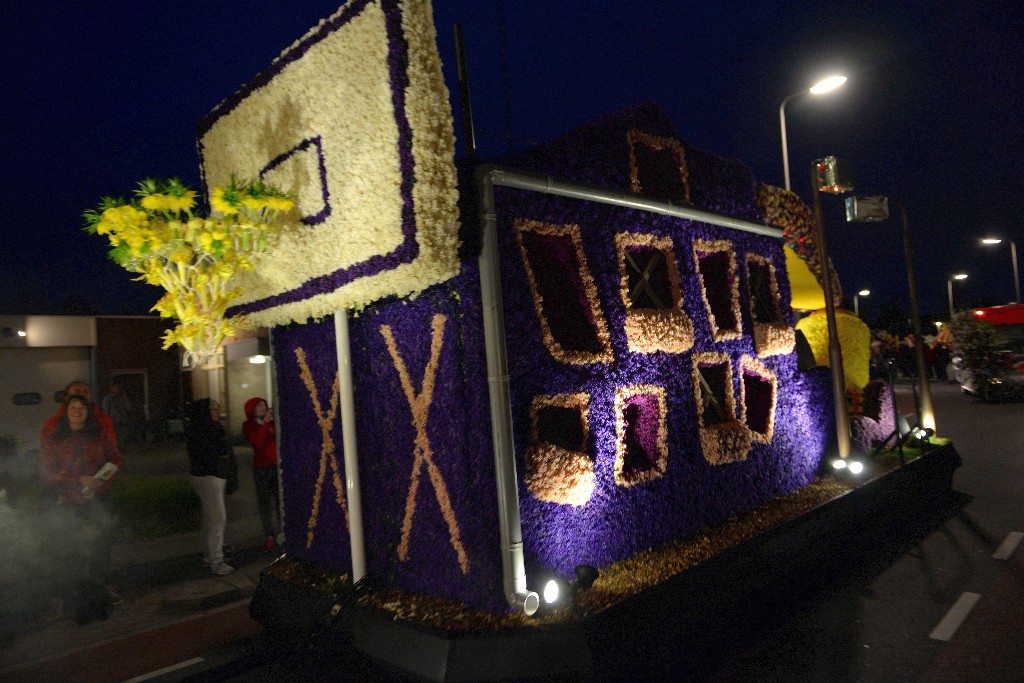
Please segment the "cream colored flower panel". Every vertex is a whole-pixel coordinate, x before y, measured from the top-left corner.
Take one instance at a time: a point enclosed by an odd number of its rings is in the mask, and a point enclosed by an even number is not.
[[[232,177],[260,177],[292,195],[298,202],[293,221],[270,251],[254,260],[255,270],[237,278],[245,293],[230,312],[246,314],[257,324],[274,325],[323,316],[341,308],[358,309],[384,296],[409,296],[458,273],[458,211],[451,112],[437,48],[430,3],[425,0],[350,1],[284,52],[270,67],[201,121],[199,145],[207,187],[226,182]]]

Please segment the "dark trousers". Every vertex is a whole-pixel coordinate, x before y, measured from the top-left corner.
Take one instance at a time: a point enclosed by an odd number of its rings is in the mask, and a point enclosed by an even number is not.
[[[259,467],[254,468],[255,488],[261,521],[265,536],[274,536],[280,528],[280,503],[277,465],[273,466]]]
[[[84,578],[101,585],[109,585],[114,521],[112,506],[108,497],[102,497],[83,505],[58,505],[54,516],[51,543],[55,558],[54,568],[57,594],[66,598]]]

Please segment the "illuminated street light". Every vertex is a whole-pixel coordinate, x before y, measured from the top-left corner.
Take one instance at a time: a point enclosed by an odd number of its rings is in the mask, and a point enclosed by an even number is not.
[[[965,280],[969,276],[965,273],[957,273],[947,279],[947,283],[949,307],[950,319],[952,320],[954,313],[953,290],[953,280]]]
[[[1010,240],[1011,254],[1015,291],[1015,296],[1014,303],[1021,303],[1020,283],[1018,268],[1018,263],[1015,242]],[[1001,243],[1003,239],[991,237],[981,239],[982,244],[989,245],[996,245]]]
[[[779,109],[783,164],[784,168],[784,186],[787,191],[791,190],[789,169],[785,109],[785,105],[792,99],[808,94],[818,95],[832,91],[841,86],[847,81],[847,76],[835,75],[820,80],[807,90],[802,90],[786,97],[780,105]]]
[[[900,208],[902,216],[904,257],[905,257],[912,324],[916,342],[914,346],[920,392],[919,401],[919,425],[935,430],[936,425],[927,367],[922,344],[923,339],[909,224],[907,209],[905,205],[898,200],[883,196],[851,197],[846,199],[846,217],[848,222],[877,222],[889,219],[889,202]]]
[[[870,295],[870,290],[866,289],[862,289],[854,295],[853,301],[854,303],[854,310],[855,316],[859,317],[859,297],[866,297]]]

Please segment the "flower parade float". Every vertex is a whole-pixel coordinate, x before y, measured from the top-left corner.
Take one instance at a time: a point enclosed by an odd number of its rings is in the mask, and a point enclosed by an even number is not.
[[[270,329],[275,377],[286,555],[263,572],[251,613],[280,638],[330,651],[351,648],[401,673],[433,680],[480,680],[563,675],[616,676],[698,637],[726,605],[743,603],[815,552],[828,552],[871,504],[836,505],[866,488],[821,472],[833,429],[828,370],[799,368],[782,229],[771,224],[758,204],[758,186],[747,166],[688,146],[659,107],[647,103],[616,112],[495,165],[455,170],[452,116],[427,0],[352,0],[314,28],[198,124],[198,147],[207,186],[222,186],[233,174],[260,179],[294,198],[299,217],[233,281],[242,291],[225,312]],[[921,470],[947,490],[954,460],[935,456]],[[540,600],[550,579],[569,599],[548,605]]]

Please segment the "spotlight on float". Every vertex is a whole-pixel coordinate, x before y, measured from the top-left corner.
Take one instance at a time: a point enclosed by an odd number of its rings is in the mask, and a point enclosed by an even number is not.
[[[861,473],[864,469],[863,463],[856,461],[851,461],[848,465],[848,469],[851,473],[856,475]]]
[[[558,601],[561,593],[559,582],[555,579],[550,579],[545,583],[542,594],[546,605],[553,605]]]
[[[836,471],[842,470],[847,468],[847,464],[846,460],[842,459],[837,459],[832,462],[832,466]]]

